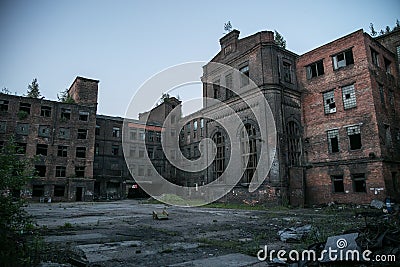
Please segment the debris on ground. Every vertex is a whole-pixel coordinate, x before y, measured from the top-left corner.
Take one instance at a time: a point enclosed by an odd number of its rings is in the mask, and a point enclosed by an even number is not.
[[[278,231],[278,235],[280,236],[281,241],[286,242],[298,242],[304,239],[310,231],[311,231],[312,227],[311,225],[306,225],[299,227],[295,227],[287,228],[283,230]]]
[[[377,209],[382,209],[385,205],[386,204],[382,201],[374,199],[374,200],[371,201],[370,206]]]
[[[169,215],[165,208],[164,209],[162,212],[153,211],[153,219],[158,220],[167,220]]]

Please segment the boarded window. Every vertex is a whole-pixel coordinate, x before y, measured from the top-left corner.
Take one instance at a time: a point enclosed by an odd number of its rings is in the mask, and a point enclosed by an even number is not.
[[[359,149],[362,147],[361,139],[360,126],[349,126],[351,127],[347,127],[347,133],[349,138],[350,146],[350,150],[354,150]]]
[[[28,135],[29,133],[29,124],[23,123],[18,123],[16,129],[16,133],[22,135]]]
[[[69,139],[70,137],[70,129],[68,128],[60,128],[59,131],[59,138],[62,139]]]
[[[51,117],[51,107],[47,106],[41,106],[41,116],[44,117]]]
[[[359,192],[366,193],[366,180],[365,175],[364,173],[361,173],[357,174],[352,174],[353,186],[353,191],[355,192]]]
[[[76,150],[76,157],[79,158],[85,158],[86,156],[86,147],[77,147]]]
[[[47,156],[48,146],[49,145],[43,144],[37,144],[36,151],[36,155],[40,155]]]
[[[349,86],[342,87],[342,93],[344,109],[348,109],[353,108],[357,106],[356,99],[355,90],[354,85],[347,85]]]
[[[40,125],[38,131],[38,136],[43,137],[50,137],[50,133],[51,131],[50,126],[46,125]]]
[[[347,51],[339,53],[332,57],[334,70],[353,64],[354,64],[354,60],[352,50],[347,50]]]
[[[335,113],[336,111],[336,106],[334,96],[334,91],[332,90],[333,91],[326,92],[323,94],[324,106],[324,110],[325,114]]]
[[[333,175],[335,176],[331,176],[333,187],[333,192],[336,193],[342,193],[344,192],[344,188],[343,175]]]
[[[310,79],[314,77],[320,76],[324,74],[324,70],[323,61],[321,60],[317,62],[311,64],[306,67],[307,73],[307,79]]]
[[[334,153],[339,152],[339,133],[337,129],[333,130],[331,130],[327,131],[328,143],[329,151],[330,153]]]

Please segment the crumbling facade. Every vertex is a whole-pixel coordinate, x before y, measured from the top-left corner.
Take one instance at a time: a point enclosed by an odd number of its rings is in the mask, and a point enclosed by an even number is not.
[[[3,144],[13,135],[19,148],[18,150],[21,155],[30,158],[34,158],[34,166],[38,177],[33,179],[24,192],[20,192],[25,196],[37,201],[41,200],[66,201],[89,201],[93,199],[93,171],[95,128],[97,105],[98,81],[85,78],[77,77],[68,91],[76,103],[70,104],[40,99],[23,97],[4,94],[0,94],[0,139]]]

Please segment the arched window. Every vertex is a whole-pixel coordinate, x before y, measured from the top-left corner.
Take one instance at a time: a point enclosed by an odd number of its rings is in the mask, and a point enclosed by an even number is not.
[[[222,133],[218,132],[214,134],[213,139],[213,140],[216,145],[216,156],[214,161],[213,170],[213,180],[215,180],[219,177],[221,176],[225,169],[225,139]]]
[[[287,125],[288,153],[288,165],[291,166],[299,166],[301,163],[301,142],[300,144],[301,136],[299,127],[297,123],[293,121],[289,121]]]
[[[257,134],[256,129],[253,125],[248,123],[244,127],[241,133],[241,146],[242,162],[242,166],[245,170],[242,178],[240,182],[246,184],[251,182],[252,176],[256,174],[257,162],[257,140],[256,138]],[[247,132],[248,140],[246,138],[245,132]],[[248,159],[247,166],[246,163],[247,158]]]

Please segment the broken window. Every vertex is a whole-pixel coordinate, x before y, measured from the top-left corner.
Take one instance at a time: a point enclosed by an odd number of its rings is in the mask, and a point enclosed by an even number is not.
[[[342,93],[344,109],[348,109],[353,108],[357,106],[356,99],[355,90],[354,85],[350,85],[342,87]]]
[[[70,129],[68,128],[60,128],[59,131],[59,138],[62,139],[69,139],[70,137]]]
[[[233,90],[232,73],[225,75],[226,96],[226,99],[229,99],[233,97],[234,95]]]
[[[356,174],[352,174],[353,186],[353,191],[355,192],[359,192],[366,193],[366,181],[365,174],[363,173],[360,173]]]
[[[331,130],[327,131],[328,143],[329,151],[330,153],[334,153],[339,152],[339,133],[338,129],[333,129],[335,130]]]
[[[66,167],[62,166],[56,166],[56,177],[66,177]]]
[[[98,136],[100,135],[100,126],[98,125],[96,125],[95,130],[95,135]]]
[[[336,106],[334,96],[334,91],[332,90],[333,91],[326,92],[323,94],[324,104],[324,110],[325,114],[335,113],[336,111]]]
[[[83,178],[85,175],[85,166],[76,166],[75,169],[75,176],[78,178]]]
[[[76,150],[76,157],[79,158],[85,158],[86,156],[86,147],[77,147]]]
[[[241,76],[241,87],[243,87],[249,84],[249,66],[247,66],[249,65],[245,66],[239,69],[239,71],[240,71],[242,75]]]
[[[79,111],[79,120],[82,121],[88,121],[89,117],[89,112],[85,111]]]
[[[71,116],[71,109],[65,108],[61,108],[61,112],[60,116],[61,120],[70,120]]]
[[[112,145],[112,147],[111,151],[112,155],[117,156],[119,151],[119,146],[117,145]]]
[[[78,139],[86,139],[87,137],[87,133],[88,133],[87,129],[78,129],[77,138]]]
[[[314,77],[320,76],[324,74],[324,71],[323,60],[321,60],[317,62],[311,64],[306,67],[307,73],[307,79],[310,79]]]
[[[25,143],[16,143],[16,153],[19,154],[26,154],[26,152],[27,144]]]
[[[62,157],[67,157],[67,154],[68,146],[59,145],[58,148],[57,152],[57,156]]]
[[[46,175],[46,166],[42,165],[35,165],[35,169],[37,176],[41,177],[45,177]]]
[[[293,121],[290,121],[287,125],[288,147],[288,162],[290,166],[299,166],[301,162],[301,142],[300,144],[301,136],[299,127],[297,123]]]
[[[117,138],[120,137],[120,128],[118,127],[113,127],[112,132],[112,136]]]
[[[44,185],[33,185],[32,188],[32,196],[35,197],[43,197],[44,195]]]
[[[251,182],[252,177],[256,175],[257,160],[257,149],[256,128],[251,124],[247,123],[243,128],[241,134],[241,146],[242,162],[242,166],[245,170],[243,175],[241,179],[241,183],[247,184]],[[245,137],[247,132],[247,138]],[[247,160],[247,165],[246,163]]]
[[[36,155],[40,155],[47,156],[48,146],[49,145],[43,144],[37,144],[36,151]]]
[[[4,133],[2,134],[6,133],[6,128],[7,122],[5,121],[0,121],[0,133]]]
[[[359,149],[362,147],[360,130],[360,126],[349,126],[351,127],[347,127],[347,133],[349,138],[350,146],[350,150],[354,150]]]
[[[221,97],[220,86],[220,80],[215,80],[217,81],[213,81],[213,94],[215,99],[219,99]]]
[[[345,51],[335,55],[335,56],[332,57],[334,70],[353,64],[354,64],[354,60],[352,51],[351,49],[346,51]]]
[[[385,95],[383,86],[379,84],[379,91],[381,104],[384,106],[385,104]]]
[[[379,53],[378,53],[373,49],[371,47],[371,55],[372,61],[374,65],[379,66]]]
[[[387,74],[391,74],[391,61],[386,58],[384,58],[385,69]]]
[[[41,116],[44,117],[51,117],[51,107],[47,106],[41,106]]]
[[[55,185],[54,188],[54,196],[57,197],[64,197],[65,191],[65,186],[63,185]]]
[[[7,100],[0,100],[0,110],[1,112],[5,112],[8,111],[9,101]]]
[[[30,114],[31,104],[27,103],[25,103],[21,102],[20,105],[19,111],[26,112],[28,114]]]
[[[388,148],[392,147],[392,140],[390,126],[386,124],[384,124],[385,134],[385,143]]]
[[[344,191],[343,175],[335,175],[331,176],[333,187],[333,192],[336,193],[343,193]]]
[[[283,63],[283,78],[285,82],[291,83],[292,81],[292,68],[291,64],[285,61]]]
[[[23,123],[17,123],[16,132],[17,134],[24,135],[28,135],[29,133],[29,124]]]
[[[38,136],[43,137],[50,137],[50,131],[51,133],[50,126],[46,125],[40,125],[38,131]]]
[[[99,155],[99,143],[95,143],[95,147],[94,152],[95,155]]]

